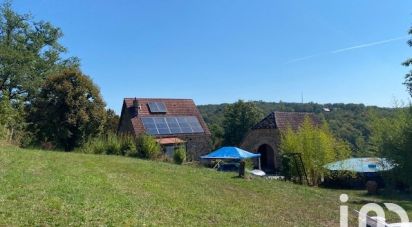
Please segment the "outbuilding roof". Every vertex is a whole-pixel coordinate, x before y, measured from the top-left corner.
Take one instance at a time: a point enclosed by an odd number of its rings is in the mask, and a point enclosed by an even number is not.
[[[306,117],[309,117],[315,125],[320,125],[321,121],[312,113],[300,112],[278,112],[276,111],[271,113],[266,117],[254,126],[252,129],[273,129],[286,130],[290,126],[293,130],[297,130],[303,123]]]

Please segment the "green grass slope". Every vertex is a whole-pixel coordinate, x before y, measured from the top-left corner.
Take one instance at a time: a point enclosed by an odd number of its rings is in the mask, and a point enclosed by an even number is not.
[[[26,150],[10,147],[0,149],[0,225],[151,225],[194,225],[289,226],[339,226],[339,213],[338,192],[321,189],[305,187],[285,182],[271,181],[260,179],[246,180],[234,178],[234,173],[219,173],[209,169],[198,168],[113,156],[94,155]]]

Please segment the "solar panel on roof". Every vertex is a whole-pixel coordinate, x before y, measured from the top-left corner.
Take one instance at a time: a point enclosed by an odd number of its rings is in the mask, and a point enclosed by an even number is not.
[[[156,104],[152,102],[150,103],[148,103],[149,108],[150,112],[155,113],[159,112],[159,110]]]
[[[186,133],[203,133],[204,131],[197,118],[193,116],[181,116],[177,117],[142,117],[141,120],[145,128],[147,133],[153,135],[177,134]]]
[[[161,102],[149,102],[148,104],[150,112],[153,113],[166,113],[167,111],[165,104]]]
[[[204,132],[203,128],[201,127],[192,127],[192,131],[195,133],[199,133]]]
[[[162,112],[166,113],[167,111],[165,104],[162,102],[157,102],[156,105],[157,105],[160,112]]]

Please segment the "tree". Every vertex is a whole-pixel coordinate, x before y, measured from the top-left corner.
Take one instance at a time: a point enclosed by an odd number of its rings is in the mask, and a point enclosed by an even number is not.
[[[216,148],[220,147],[221,146],[223,142],[224,130],[220,125],[216,124],[211,124],[209,127],[210,131],[212,135],[212,139],[213,147]]]
[[[405,80],[404,84],[406,85],[409,92],[412,97],[412,69],[410,72],[405,75]],[[407,67],[408,67],[412,65],[412,58],[410,58],[403,62],[403,65]],[[412,47],[412,39],[411,39],[409,40],[408,41],[408,45]],[[408,34],[412,35],[412,27],[411,27]]]
[[[6,127],[8,136],[14,143],[23,145],[30,142],[30,132],[27,131],[26,114],[25,108],[30,107],[30,104],[37,95],[44,80],[50,73],[67,66],[75,67],[79,67],[79,60],[76,58],[65,59],[60,56],[67,50],[58,42],[63,35],[60,29],[47,22],[41,21],[34,21],[31,15],[27,14],[19,14],[12,9],[11,1],[7,0],[0,5],[0,101],[8,101],[13,113],[12,121],[9,121]]]
[[[412,107],[408,108],[398,108],[396,112],[393,116],[384,118],[374,118],[372,142],[380,156],[384,157],[397,165],[391,172],[388,179],[393,183],[402,182],[412,186],[412,178],[410,177],[412,173],[412,152],[410,148],[412,147]]]
[[[1,100],[0,101],[0,139],[8,139],[8,137],[10,133],[9,131],[10,125],[13,121],[13,120],[15,113],[8,99],[8,94],[6,93],[4,94],[5,98]]]
[[[245,102],[241,100],[233,104],[227,106],[224,111],[224,119],[223,123],[224,133],[224,143],[227,145],[239,145],[246,134],[258,121],[262,119],[263,115],[262,111],[252,102]]]
[[[111,133],[116,134],[119,122],[119,117],[115,112],[115,111],[111,109],[107,109],[106,114],[106,121],[104,127],[104,131],[106,134],[110,134]]]
[[[99,135],[102,131],[105,121],[105,104],[101,98],[99,89],[95,86],[90,78],[84,75],[77,69],[64,69],[47,78],[38,97],[34,100],[31,117],[37,138],[41,142],[46,141],[53,142],[56,146],[64,149],[70,151],[86,142],[88,138]]]
[[[27,14],[21,15],[13,11],[10,1],[7,1],[0,6],[0,99],[5,98],[4,93],[7,92],[9,99],[15,102],[20,102],[31,101],[37,94],[42,83],[48,74],[62,67],[71,66],[78,67],[79,63],[77,58],[62,59],[61,54],[67,51],[58,41],[63,35],[62,31],[48,22],[40,21],[33,21],[32,16]]]
[[[5,139],[9,142],[15,143],[17,145],[21,145],[20,142],[22,142],[22,137],[26,137],[27,140],[27,135],[22,135],[23,130],[25,126],[24,122],[24,118],[22,114],[23,112],[23,108],[21,104],[16,102],[11,103],[8,98],[8,92],[4,92],[3,97],[0,101],[0,139]]]
[[[330,131],[326,123],[325,123],[320,127],[314,125],[310,118],[306,118],[302,126],[296,131],[289,128],[282,136],[281,150],[285,153],[292,153],[297,152],[302,154],[302,159],[308,174],[308,176],[312,183],[312,185],[317,185],[321,176],[327,172],[323,166],[329,163],[347,158],[350,156],[351,152],[347,144],[335,138]]]

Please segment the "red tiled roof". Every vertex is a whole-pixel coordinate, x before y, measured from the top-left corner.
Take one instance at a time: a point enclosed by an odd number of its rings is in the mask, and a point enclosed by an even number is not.
[[[309,117],[315,125],[320,125],[321,121],[312,113],[296,112],[272,112],[266,117],[254,126],[252,129],[261,129],[276,128],[280,130],[286,130],[290,126],[293,130],[297,130],[303,123],[306,117]]]
[[[198,120],[204,130],[206,134],[210,135],[210,132],[208,128],[196,106],[192,99],[175,99],[153,98],[124,98],[124,104],[132,117],[132,124],[136,134],[139,134],[145,132],[144,126],[143,125],[139,118],[141,117],[156,116],[195,116]],[[151,113],[147,103],[152,102],[161,102],[165,104],[167,111],[166,113]],[[136,111],[133,105],[134,100],[138,101],[138,107],[139,105],[137,116]]]

